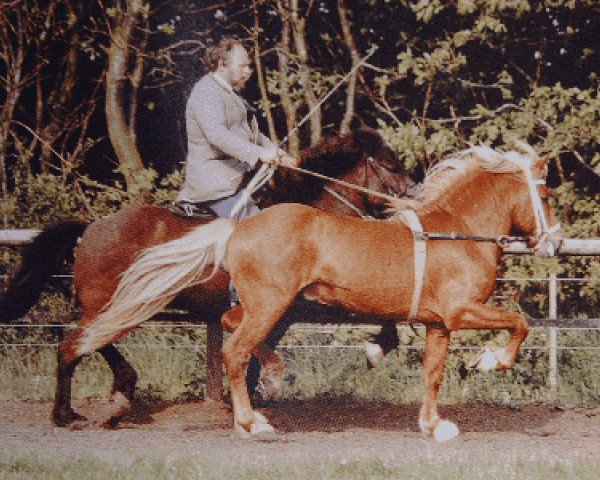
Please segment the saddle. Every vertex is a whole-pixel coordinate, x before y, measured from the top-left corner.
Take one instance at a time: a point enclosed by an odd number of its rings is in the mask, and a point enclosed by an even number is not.
[[[167,206],[167,209],[172,213],[178,216],[191,220],[204,221],[208,221],[216,219],[218,216],[214,210],[206,203],[192,203],[184,201],[177,201]]]

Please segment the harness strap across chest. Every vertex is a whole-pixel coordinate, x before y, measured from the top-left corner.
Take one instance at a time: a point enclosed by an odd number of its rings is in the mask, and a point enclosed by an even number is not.
[[[424,275],[426,260],[426,241],[422,234],[423,230],[421,223],[416,213],[412,210],[404,210],[400,212],[404,222],[411,230],[413,235],[414,249],[414,286],[410,310],[408,318],[409,321],[415,320],[418,313],[422,291],[424,280]]]

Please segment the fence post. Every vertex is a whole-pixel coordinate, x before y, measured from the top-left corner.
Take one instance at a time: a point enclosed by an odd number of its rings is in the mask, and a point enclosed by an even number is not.
[[[549,357],[549,362],[548,381],[550,400],[555,402],[557,395],[558,361],[557,348],[557,329],[554,325],[547,328],[547,342]],[[557,277],[555,273],[552,273],[549,278],[549,320],[554,321],[558,318],[557,308],[558,290]]]
[[[212,400],[219,401],[223,401],[223,366],[221,353],[221,349],[223,345],[223,327],[219,321],[207,321],[207,366],[206,389],[206,398]]]

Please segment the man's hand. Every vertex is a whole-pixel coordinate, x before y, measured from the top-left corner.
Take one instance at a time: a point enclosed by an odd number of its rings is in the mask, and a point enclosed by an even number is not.
[[[293,167],[298,165],[298,161],[296,158],[292,157],[285,152],[277,149],[264,149],[263,153],[259,157],[260,161],[274,165],[290,166]]]
[[[276,164],[289,167],[294,167],[298,166],[298,159],[295,158],[287,154],[283,154],[285,155],[278,156],[276,159]]]

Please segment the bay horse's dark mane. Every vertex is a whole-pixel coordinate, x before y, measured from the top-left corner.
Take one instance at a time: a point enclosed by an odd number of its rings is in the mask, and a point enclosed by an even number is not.
[[[345,134],[327,136],[315,145],[303,149],[300,155],[300,167],[332,178],[341,178],[356,167],[359,162],[370,156],[390,168],[390,166],[399,167],[399,163],[394,153],[387,145],[382,137],[376,130],[366,127],[362,127]],[[291,202],[309,204],[322,194],[323,188],[327,181],[313,176],[299,173],[298,174],[281,176],[277,178],[275,190],[272,194],[273,203]]]

